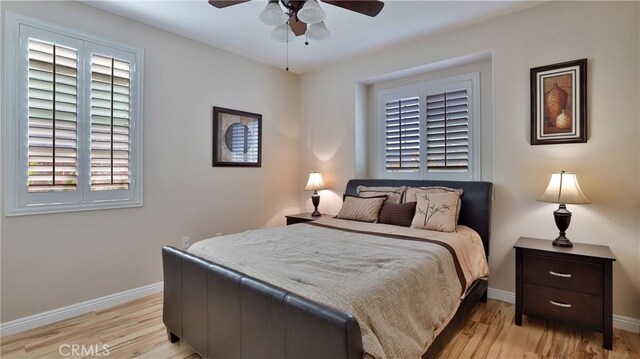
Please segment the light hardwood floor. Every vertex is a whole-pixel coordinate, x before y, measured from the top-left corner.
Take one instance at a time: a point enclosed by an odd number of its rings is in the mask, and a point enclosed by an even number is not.
[[[101,349],[103,344],[108,345],[109,355],[105,358],[199,358],[188,346],[182,343],[172,344],[168,342],[162,320],[162,294],[156,294],[103,311],[92,313],[11,336],[2,338],[0,352],[1,358],[63,358],[58,349],[64,344],[94,345]],[[490,299],[486,304],[478,305],[467,321],[464,327],[442,353],[440,358],[640,358],[640,335],[620,330],[614,330],[614,352],[601,348],[601,334],[570,329],[562,325],[550,324],[542,320],[526,317],[521,328],[513,323],[514,305]],[[63,354],[69,353],[69,347],[63,347]]]

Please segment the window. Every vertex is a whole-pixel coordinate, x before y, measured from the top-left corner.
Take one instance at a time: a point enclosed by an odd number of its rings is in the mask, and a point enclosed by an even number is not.
[[[385,103],[385,142],[385,153],[386,171],[391,172],[415,172],[420,170],[420,109],[418,97],[408,97],[390,100]]]
[[[119,190],[128,190],[131,179],[129,170],[130,166],[129,154],[130,140],[130,66],[129,62],[101,55],[91,54],[91,125],[90,148],[90,188],[96,191]]]
[[[4,133],[4,147],[6,172],[5,215],[14,215],[142,206],[142,51],[32,19],[7,12],[6,33],[6,47],[18,49],[4,54],[6,63]]]
[[[379,124],[378,175],[384,178],[416,178],[462,180],[476,180],[480,178],[480,159],[479,74],[475,73],[377,92],[380,111]]]
[[[430,94],[426,96],[426,145],[427,151],[426,162],[427,172],[469,172],[469,90],[461,87],[450,91],[444,91]]]
[[[28,38],[27,82],[27,122],[28,126],[27,137],[27,191],[39,193],[70,191],[77,191],[77,75],[78,62],[76,49]]]

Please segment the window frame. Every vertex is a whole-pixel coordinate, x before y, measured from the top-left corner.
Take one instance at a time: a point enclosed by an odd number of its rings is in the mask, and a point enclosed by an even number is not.
[[[143,122],[144,50],[115,42],[73,29],[12,12],[7,10],[5,14],[4,93],[4,106],[2,126],[3,152],[4,194],[5,199],[4,216],[12,216],[119,208],[139,207],[143,206]],[[28,88],[24,79],[28,73],[26,44],[30,36],[35,34],[34,38],[45,41],[54,40],[62,45],[69,45],[77,49],[78,54],[77,153],[77,191],[61,192],[29,193],[26,183],[27,170],[28,112],[27,106]],[[92,53],[114,56],[122,56],[131,61],[131,72],[130,183],[129,190],[91,191],[89,170],[91,125],[90,120],[90,66]]]
[[[377,91],[376,98],[375,131],[376,135],[375,146],[375,172],[378,178],[395,179],[462,180],[481,180],[481,128],[480,95],[480,72],[464,74],[386,89]],[[426,99],[429,95],[447,90],[464,82],[468,91],[470,100],[468,104],[469,110],[469,148],[470,152],[469,159],[469,172],[428,172],[426,160]],[[388,172],[385,165],[386,145],[385,126],[386,122],[385,113],[385,104],[389,101],[412,96],[419,96],[420,112],[420,170],[415,172]]]

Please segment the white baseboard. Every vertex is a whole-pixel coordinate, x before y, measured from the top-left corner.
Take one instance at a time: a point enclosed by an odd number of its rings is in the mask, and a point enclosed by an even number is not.
[[[636,333],[640,333],[640,319],[628,317],[623,316],[614,314],[613,317],[613,327],[615,328],[624,330]],[[511,304],[515,303],[515,293],[494,288],[488,288],[488,298],[503,301]]]
[[[614,314],[613,317],[613,327],[635,333],[640,333],[640,319],[623,316]]]
[[[515,293],[494,288],[489,287],[488,290],[488,298],[502,301],[513,304],[515,303]]]
[[[87,313],[104,309],[149,295],[163,291],[163,282],[160,282],[109,295],[83,302],[52,310],[21,318],[0,324],[0,336],[10,335],[49,324],[81,315]]]

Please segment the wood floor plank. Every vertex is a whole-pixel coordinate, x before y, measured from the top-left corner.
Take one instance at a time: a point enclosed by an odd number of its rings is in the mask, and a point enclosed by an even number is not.
[[[462,328],[440,355],[441,359],[467,358],[542,359],[552,358],[589,359],[595,358],[628,359],[640,359],[640,334],[614,329],[614,351],[602,349],[602,335],[598,333],[576,330],[567,326],[525,316],[521,327],[514,325],[514,306],[504,302],[490,300],[478,305],[468,317]],[[91,313],[0,339],[0,356],[4,359],[61,358],[60,346],[64,344],[93,345],[100,349],[107,344],[110,354],[101,358],[159,358],[193,359],[200,357],[184,342],[168,343],[162,319],[162,292],[111,308]],[[64,356],[68,358],[79,358],[84,356]],[[93,355],[83,355],[88,358]]]

